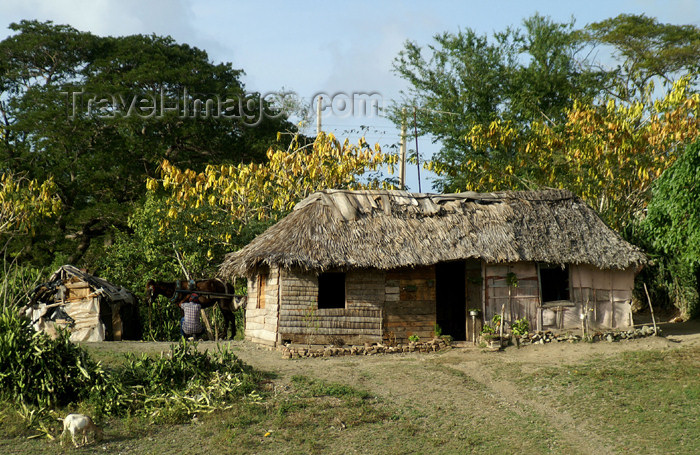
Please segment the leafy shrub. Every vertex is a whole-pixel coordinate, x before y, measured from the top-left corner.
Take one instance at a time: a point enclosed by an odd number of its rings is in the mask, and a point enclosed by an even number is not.
[[[657,303],[672,302],[686,319],[700,314],[700,186],[697,182],[700,177],[700,140],[688,147],[675,163],[665,170],[654,184],[652,197],[648,205],[646,218],[629,229],[625,234],[633,242],[643,247],[655,262],[643,272],[641,277],[651,285],[649,290]],[[646,299],[642,290],[641,297]]]
[[[529,323],[526,318],[522,318],[514,321],[511,327],[512,332],[516,337],[520,337],[529,333]]]
[[[28,325],[28,321],[17,314],[13,309],[3,308],[0,314],[0,396],[9,401],[42,406],[61,406],[87,397],[94,386],[105,381],[105,374],[100,365],[91,360],[84,349],[69,341],[69,333],[61,331],[55,340],[44,333],[35,331]]]
[[[140,307],[140,316],[144,326],[143,333],[144,340],[152,341],[176,341],[181,338],[180,329],[180,320],[182,316],[182,311],[178,306],[167,299],[160,296],[152,302],[144,302]]]
[[[419,336],[415,335],[410,335],[408,338],[409,342],[411,342],[415,343],[419,341],[420,340]]]
[[[109,381],[99,387],[95,387],[90,398],[97,414],[120,415],[147,415],[162,421],[177,421],[196,412],[204,412],[223,407],[233,398],[247,396],[257,397],[255,390],[260,374],[245,364],[226,348],[221,348],[215,353],[201,352],[197,351],[197,344],[183,339],[179,344],[171,346],[171,352],[159,357],[137,356],[131,353],[126,354],[126,361],[124,365],[110,372]]]
[[[3,261],[3,277],[0,283],[0,301],[3,307],[17,308],[25,304],[29,299],[29,294],[38,284],[42,282],[43,277],[47,275],[48,270],[44,268],[22,267]]]

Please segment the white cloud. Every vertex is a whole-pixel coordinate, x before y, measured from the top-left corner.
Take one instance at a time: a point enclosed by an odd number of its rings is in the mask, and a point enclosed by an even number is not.
[[[23,19],[51,20],[57,23],[68,24],[80,30],[88,31],[101,35],[123,35],[141,33],[172,34],[192,36],[193,32],[189,19],[191,12],[187,0],[156,0],[152,1],[126,0],[119,1],[103,0],[58,0],[52,1],[24,0],[5,2],[0,7],[1,16],[12,21]]]

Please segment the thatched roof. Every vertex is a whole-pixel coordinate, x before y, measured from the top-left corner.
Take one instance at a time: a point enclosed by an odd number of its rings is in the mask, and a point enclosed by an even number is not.
[[[239,251],[228,254],[220,268],[220,274],[227,277],[252,275],[259,266],[299,267],[306,270],[322,271],[332,269],[369,268],[388,269],[429,265],[444,261],[477,258],[491,263],[529,261],[559,264],[588,264],[604,269],[624,269],[643,265],[647,258],[639,249],[625,241],[605,224],[588,205],[568,191],[556,190],[490,193],[428,194],[414,194],[403,191],[373,190],[369,191],[326,190],[313,194],[298,204],[291,213]]]

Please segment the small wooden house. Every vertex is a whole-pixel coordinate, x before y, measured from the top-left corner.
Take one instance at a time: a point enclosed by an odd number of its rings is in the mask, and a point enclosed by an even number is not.
[[[624,329],[632,325],[631,304],[634,277],[646,261],[646,256],[608,227],[589,206],[566,190],[485,193],[423,194],[384,190],[362,191],[326,190],[307,197],[288,215],[241,250],[228,254],[219,271],[224,277],[245,276],[249,279],[245,334],[248,339],[273,346],[285,342],[325,343],[336,342],[353,343],[386,341],[405,342],[409,336],[431,337],[437,325],[456,340],[471,339],[472,322],[468,311],[475,308],[486,322],[504,309],[506,322],[526,317],[532,330],[580,328],[582,313],[593,327]]]
[[[125,288],[111,284],[105,280],[89,274],[71,265],[63,265],[51,276],[48,282],[37,287],[32,294],[30,303],[25,308],[25,313],[30,319],[35,330],[55,335],[58,327],[71,331],[70,341],[118,341],[124,339],[141,339],[141,326],[138,313],[137,300],[134,294]]]

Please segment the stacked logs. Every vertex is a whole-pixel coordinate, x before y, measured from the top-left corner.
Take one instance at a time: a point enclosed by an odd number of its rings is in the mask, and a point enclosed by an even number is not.
[[[402,353],[421,352],[425,353],[434,352],[451,347],[447,341],[441,338],[437,338],[424,342],[410,342],[407,344],[399,344],[395,346],[390,346],[378,343],[348,346],[335,346],[315,347],[296,345],[284,345],[278,348],[282,353],[283,358],[292,359],[306,357],[325,357],[348,356],[359,356],[383,354],[393,354]]]
[[[595,332],[588,341],[595,342],[603,341],[612,342],[642,338],[654,335],[654,329],[646,325],[643,327],[626,331],[617,331]],[[540,331],[525,335],[519,339],[521,345],[536,344],[542,344],[556,342],[567,342],[572,343],[579,342],[583,340],[582,336],[569,333],[563,334],[559,334],[549,331]]]

